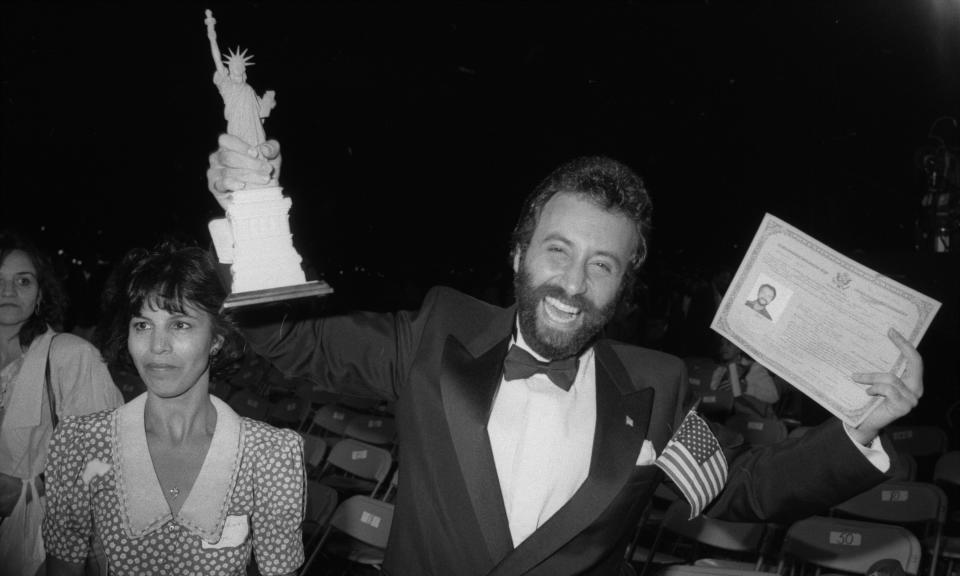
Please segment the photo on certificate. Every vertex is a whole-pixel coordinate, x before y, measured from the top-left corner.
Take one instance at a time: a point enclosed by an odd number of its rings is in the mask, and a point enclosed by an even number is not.
[[[901,375],[906,362],[887,335],[892,327],[917,346],[940,307],[940,303],[837,252],[775,216],[766,214],[725,294],[710,327],[849,425],[858,426],[883,399],[866,395],[865,386],[852,380],[851,375],[858,372],[891,372]]]
[[[781,312],[791,298],[793,291],[762,272],[758,276],[754,287],[750,292],[754,297],[744,302],[746,306],[761,316],[773,322],[778,320]]]

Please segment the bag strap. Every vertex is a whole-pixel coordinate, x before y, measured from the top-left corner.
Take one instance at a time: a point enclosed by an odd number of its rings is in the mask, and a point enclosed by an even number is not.
[[[47,353],[45,371],[45,384],[49,402],[48,406],[49,406],[52,424],[53,428],[56,429],[59,420],[57,416],[56,407],[56,401],[51,381],[50,358],[50,353],[53,341],[58,334],[56,332],[51,338]]]

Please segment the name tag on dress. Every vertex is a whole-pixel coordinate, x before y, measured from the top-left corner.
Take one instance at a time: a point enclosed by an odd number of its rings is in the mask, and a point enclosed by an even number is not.
[[[236,547],[244,543],[249,533],[249,523],[247,515],[227,515],[220,539],[217,543],[212,543],[202,540],[202,549],[219,549]]]

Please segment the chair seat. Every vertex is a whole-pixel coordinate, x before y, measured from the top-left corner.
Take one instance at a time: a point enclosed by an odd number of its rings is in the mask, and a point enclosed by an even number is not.
[[[378,565],[382,564],[384,557],[384,550],[362,542],[343,533],[331,534],[324,547],[325,552],[329,553],[338,558],[345,558],[351,562],[366,565]]]
[[[694,566],[705,567],[730,569],[748,571],[755,571],[757,567],[757,562],[751,562],[720,558],[700,558],[694,562]]]
[[[752,567],[747,570],[736,568],[688,565],[674,565],[665,568],[656,572],[656,576],[777,576],[776,572],[755,571]],[[838,575],[831,573],[824,573],[820,576],[848,576],[846,575]]]
[[[370,494],[378,483],[373,481],[364,479],[341,476],[330,475],[319,479],[321,483],[328,486],[341,493],[354,493],[358,494],[363,493]]]
[[[960,559],[960,536],[946,536],[942,539],[940,552],[941,556],[949,558]]]
[[[656,552],[651,562],[653,564],[681,564],[686,562],[686,559],[681,557],[661,552]],[[645,548],[639,547],[635,549],[631,559],[632,562],[646,563],[651,550]]]

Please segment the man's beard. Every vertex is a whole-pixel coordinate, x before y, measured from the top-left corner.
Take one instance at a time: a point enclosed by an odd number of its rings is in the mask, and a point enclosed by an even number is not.
[[[519,326],[525,340],[531,349],[543,357],[553,361],[577,355],[594,339],[614,315],[621,293],[620,289],[614,298],[603,307],[598,307],[582,294],[570,296],[559,286],[545,284],[535,287],[526,269],[521,264],[521,269],[514,277],[514,288],[518,305]],[[568,305],[578,308],[582,317],[582,325],[573,332],[562,331],[538,324],[538,309],[541,302],[548,295]]]

